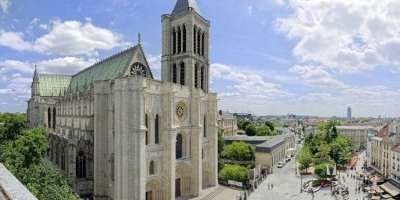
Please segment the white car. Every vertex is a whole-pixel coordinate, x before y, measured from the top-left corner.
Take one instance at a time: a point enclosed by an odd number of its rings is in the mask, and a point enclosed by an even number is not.
[[[279,168],[281,168],[285,165],[283,163],[279,162],[277,166]]]

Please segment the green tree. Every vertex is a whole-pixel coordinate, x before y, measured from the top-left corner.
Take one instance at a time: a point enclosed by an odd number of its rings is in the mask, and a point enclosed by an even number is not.
[[[329,178],[328,174],[327,173],[327,168],[329,168],[329,169],[333,167],[333,165],[329,163],[322,163],[320,164],[316,166],[315,165],[314,172],[320,179],[324,179]]]
[[[273,132],[275,130],[275,126],[272,122],[268,121],[267,122],[266,120],[265,125],[269,127],[269,129]]]
[[[225,166],[220,172],[219,175],[219,179],[226,182],[229,180],[232,180],[244,183],[244,182],[248,181],[248,169],[239,165],[228,165],[230,164],[226,165]]]
[[[224,150],[222,153],[223,158],[230,160],[237,161],[250,161],[254,160],[255,154],[255,152],[254,148],[250,145],[243,142],[235,142],[231,144],[226,146],[225,146]]]
[[[255,136],[257,133],[256,126],[254,124],[250,124],[246,126],[245,131],[246,135],[251,136]]]
[[[4,114],[0,114],[0,144],[3,144],[11,140],[15,140],[22,132],[22,130],[26,128],[26,119],[25,115],[21,114],[3,113]]]
[[[298,161],[300,165],[299,168],[302,170],[306,170],[306,172],[311,165],[313,161],[313,158],[310,150],[308,146],[304,146],[299,156],[299,160]]]
[[[251,124],[249,121],[241,119],[239,119],[238,122],[238,128],[241,130],[245,130],[248,125]]]
[[[352,158],[353,146],[351,141],[348,137],[341,135],[340,135],[336,137],[336,139],[331,143],[330,147],[331,145],[330,157],[334,160],[336,164],[343,166],[347,164],[351,159]]]
[[[262,125],[257,127],[256,128],[256,135],[259,136],[270,136],[274,135],[274,132],[268,127],[270,126]]]

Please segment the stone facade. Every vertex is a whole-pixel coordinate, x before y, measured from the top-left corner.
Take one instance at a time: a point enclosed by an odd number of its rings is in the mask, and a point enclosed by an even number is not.
[[[231,113],[220,111],[219,110],[218,121],[218,125],[219,129],[223,130],[224,137],[225,136],[233,136],[237,135],[238,130],[237,121],[236,117]]]
[[[344,135],[350,138],[352,141],[356,149],[358,150],[362,149],[366,149],[367,147],[368,138],[376,135],[377,132],[374,127],[370,126],[336,126],[336,127],[338,134]]]
[[[166,200],[180,197],[189,198],[201,195],[207,187],[217,186],[217,94],[209,92],[209,31],[210,23],[200,15],[195,0],[178,0],[173,12],[162,16],[162,69],[161,80],[154,80],[143,50],[140,44],[108,58],[70,77],[70,82],[63,87],[61,84],[58,94],[50,97],[44,102],[45,96],[35,90],[50,80],[39,80],[40,75],[35,72],[32,87],[32,97],[28,104],[28,114],[31,127],[43,126],[49,129],[50,148],[48,154],[49,159],[63,170],[72,182],[75,190],[82,196],[102,200],[114,199],[133,200]]]

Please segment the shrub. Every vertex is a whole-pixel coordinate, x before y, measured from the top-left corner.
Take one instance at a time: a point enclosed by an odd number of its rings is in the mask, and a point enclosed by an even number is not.
[[[229,180],[231,180],[241,182],[243,183],[247,181],[248,179],[248,169],[239,165],[230,165],[228,164],[224,166],[224,168],[220,171],[219,175],[219,179],[225,182],[226,182]]]

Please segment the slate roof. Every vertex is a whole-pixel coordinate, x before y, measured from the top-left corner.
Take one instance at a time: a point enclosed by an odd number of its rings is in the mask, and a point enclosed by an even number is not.
[[[41,96],[59,96],[64,94],[69,85],[71,80],[71,76],[64,75],[50,74],[38,74],[39,84],[39,91]]]
[[[272,139],[265,142],[257,145],[256,147],[256,151],[259,152],[271,152],[276,148],[285,143],[285,137],[282,137],[282,135],[280,135],[272,138]]]
[[[187,11],[190,8],[194,9],[197,13],[200,13],[200,11],[197,4],[196,0],[178,0],[172,12],[172,14],[176,14],[183,11]]]
[[[139,50],[143,52],[143,50],[140,44],[135,46],[127,49],[121,52],[103,60],[87,68],[72,76],[71,83],[68,90],[73,92],[80,91],[84,90],[86,87],[90,87],[95,81],[102,80],[111,80],[122,76],[129,66],[131,60],[134,56],[135,52]],[[153,78],[150,68],[147,68],[151,78]],[[146,63],[147,67],[149,65]]]

